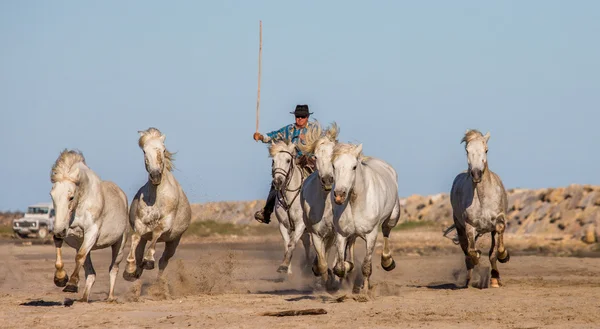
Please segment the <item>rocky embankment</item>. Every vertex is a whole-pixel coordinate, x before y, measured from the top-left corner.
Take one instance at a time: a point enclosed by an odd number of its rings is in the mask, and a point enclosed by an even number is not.
[[[594,243],[599,242],[600,232],[600,186],[580,185],[573,185],[566,187],[541,189],[537,190],[513,189],[508,191],[509,206],[507,226],[507,232],[519,235],[547,235],[566,238],[576,238],[588,243]],[[448,226],[452,224],[452,212],[448,193],[429,196],[412,195],[401,200],[402,210],[401,221],[419,221],[436,223],[442,226]],[[211,220],[239,224],[256,223],[253,218],[254,212],[260,209],[264,204],[263,200],[232,202],[215,202],[192,205],[193,221]]]

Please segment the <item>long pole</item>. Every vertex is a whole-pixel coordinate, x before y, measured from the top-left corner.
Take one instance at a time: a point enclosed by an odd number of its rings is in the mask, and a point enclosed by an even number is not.
[[[260,21],[260,40],[259,49],[258,70],[258,90],[257,97],[256,118],[256,132],[259,132],[259,119],[260,109],[259,111],[260,103],[260,94],[261,72],[261,68],[262,46],[262,21]]]

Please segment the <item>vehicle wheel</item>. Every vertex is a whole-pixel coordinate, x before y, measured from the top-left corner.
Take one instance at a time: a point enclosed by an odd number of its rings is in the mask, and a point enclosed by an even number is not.
[[[40,227],[40,228],[37,234],[38,238],[43,239],[45,239],[48,235],[48,229],[45,227]]]

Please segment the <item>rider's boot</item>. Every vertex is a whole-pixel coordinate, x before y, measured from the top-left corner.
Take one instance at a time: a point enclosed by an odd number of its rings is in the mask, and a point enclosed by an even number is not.
[[[276,192],[273,185],[272,184],[264,207],[264,208],[260,210],[255,213],[254,218],[258,221],[262,223],[269,224],[270,222],[270,217],[274,209],[276,198]]]

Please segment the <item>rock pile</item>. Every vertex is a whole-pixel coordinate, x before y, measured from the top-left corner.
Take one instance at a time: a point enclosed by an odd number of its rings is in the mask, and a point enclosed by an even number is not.
[[[512,189],[508,191],[509,210],[507,216],[507,232],[524,235],[531,234],[543,234],[581,238],[585,243],[592,243],[599,242],[600,230],[600,186],[580,185],[571,185],[567,187],[549,188],[536,190],[518,189]],[[444,193],[428,196],[414,195],[401,199],[401,221],[423,221],[436,223],[442,226],[450,226],[453,222],[449,194]],[[192,205],[193,221],[210,220],[240,224],[257,223],[253,218],[254,213],[265,205],[263,199],[254,201],[218,202]]]

